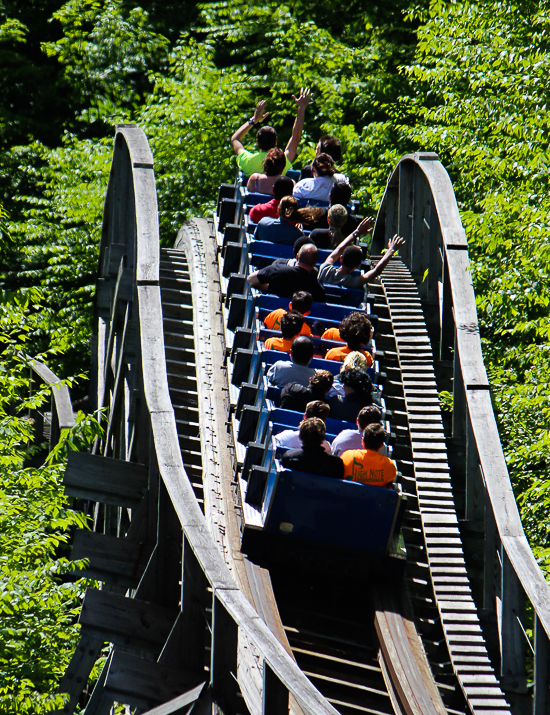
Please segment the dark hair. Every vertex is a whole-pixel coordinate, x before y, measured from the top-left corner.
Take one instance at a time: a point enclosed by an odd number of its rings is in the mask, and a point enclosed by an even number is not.
[[[307,165],[305,165],[301,170],[299,178],[300,182],[303,179],[307,178],[311,178],[313,177],[311,164]]]
[[[333,136],[329,135],[323,135],[319,140],[320,153],[325,153],[329,155],[336,162],[340,162],[342,157],[341,144],[340,140]]]
[[[293,252],[295,257],[296,257],[301,248],[305,245],[309,244],[313,243],[312,242],[309,236],[302,236],[296,240],[293,246]]]
[[[302,315],[307,312],[311,309],[313,303],[313,299],[311,294],[305,291],[298,291],[293,294],[292,299],[292,310],[297,311]]]
[[[372,404],[372,383],[370,377],[365,371],[357,369],[350,369],[340,374],[340,382],[344,385],[352,388],[353,390],[363,402],[363,407]]]
[[[339,329],[341,339],[346,342],[348,346],[352,351],[359,350],[362,344],[367,344],[370,340],[371,336],[372,326],[370,322],[364,313],[356,312],[352,312],[341,321]]]
[[[324,421],[325,421],[328,416],[330,412],[330,408],[328,404],[320,400],[315,400],[307,403],[305,412],[304,419],[307,419],[312,417],[316,417]]]
[[[319,370],[309,378],[309,385],[311,389],[324,395],[329,391],[333,384],[334,380],[333,374],[326,370]]]
[[[335,165],[332,157],[325,153],[321,153],[316,156],[312,164],[313,169],[317,172],[317,176],[333,176],[335,172]]]
[[[280,321],[281,331],[283,338],[288,339],[292,338],[300,334],[300,332],[303,326],[304,320],[302,315],[296,311],[290,311],[282,316]]]
[[[383,427],[379,424],[369,424],[363,432],[363,444],[365,448],[377,451],[381,448],[385,441],[386,437],[386,433]]]
[[[318,417],[303,419],[299,426],[299,436],[304,448],[320,447],[325,439],[326,431],[325,423]]]
[[[363,255],[361,249],[357,246],[348,246],[344,251],[341,258],[341,262],[344,267],[349,268],[355,269],[362,263]]]
[[[374,405],[370,405],[361,409],[358,414],[357,419],[358,426],[361,431],[364,431],[367,426],[371,424],[379,424],[381,420],[381,413],[379,409]]]
[[[259,129],[256,136],[256,140],[258,148],[262,151],[268,151],[272,148],[276,146],[277,140],[277,136],[276,132],[274,128],[270,126],[264,126]]]
[[[275,199],[280,201],[283,197],[292,195],[294,187],[294,182],[290,177],[286,176],[279,176],[275,181],[273,187],[273,194]]]
[[[340,204],[346,206],[348,205],[351,199],[352,191],[351,186],[347,182],[341,181],[336,181],[332,187],[330,194],[330,204]]]
[[[279,217],[288,220],[303,223],[309,223],[317,221],[324,213],[323,209],[316,207],[310,207],[299,209],[297,199],[292,196],[284,196],[279,203],[279,210],[278,208]]]
[[[264,173],[269,177],[281,175],[286,165],[286,157],[282,149],[275,147],[269,150],[264,160]]]
[[[313,343],[307,336],[299,335],[293,342],[291,348],[291,355],[294,362],[299,365],[306,366],[310,363],[313,357],[314,351]]]

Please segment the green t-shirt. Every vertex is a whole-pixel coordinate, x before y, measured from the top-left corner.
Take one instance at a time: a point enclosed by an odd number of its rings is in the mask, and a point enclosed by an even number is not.
[[[237,155],[237,166],[246,176],[250,176],[254,173],[263,173],[264,169],[264,162],[267,152],[259,151],[255,152],[251,152],[247,150],[243,150],[240,154]],[[282,173],[286,174],[289,169],[292,169],[292,164],[286,156],[286,166]]]

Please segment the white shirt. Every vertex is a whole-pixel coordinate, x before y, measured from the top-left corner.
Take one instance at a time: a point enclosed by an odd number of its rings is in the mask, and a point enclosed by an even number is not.
[[[280,448],[295,449],[302,449],[302,443],[299,437],[299,430],[292,430],[288,429],[283,431],[278,434],[273,436],[273,439],[275,448],[282,447]],[[329,455],[331,452],[331,445],[326,439],[322,446]]]
[[[355,430],[347,429],[339,433],[332,443],[332,454],[335,456],[341,457],[343,453],[348,450],[360,449],[364,449],[362,438],[362,432],[358,429]],[[377,451],[384,456],[387,456],[387,450],[385,444]]]
[[[296,184],[292,195],[297,198],[314,200],[329,201],[329,197],[332,187],[336,180],[334,176],[323,176],[319,177],[303,179]]]

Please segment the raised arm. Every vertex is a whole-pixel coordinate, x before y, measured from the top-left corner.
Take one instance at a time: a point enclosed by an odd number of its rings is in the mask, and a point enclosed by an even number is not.
[[[366,217],[355,230],[336,247],[328,257],[325,262],[333,265],[337,262],[344,251],[359,235],[363,235],[373,230],[375,223],[374,217]]]
[[[395,234],[388,244],[388,250],[374,268],[361,276],[361,282],[363,286],[374,279],[380,274],[395,252],[405,243],[405,239]]]
[[[268,116],[270,112],[265,112],[267,101],[262,99],[256,106],[253,116],[234,133],[231,138],[231,143],[236,154],[238,155],[244,151],[244,147],[241,141],[248,132],[252,126],[256,125]]]
[[[306,108],[310,102],[312,97],[311,92],[309,88],[302,88],[298,98],[292,95],[297,107],[297,111],[296,118],[294,123],[291,137],[286,147],[285,152],[286,157],[292,162],[296,156],[297,150],[301,137],[304,125]]]

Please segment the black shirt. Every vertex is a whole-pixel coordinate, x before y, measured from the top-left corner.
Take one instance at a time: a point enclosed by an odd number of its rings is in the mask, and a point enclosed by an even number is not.
[[[309,237],[312,242],[320,249],[329,249],[331,240],[330,231],[328,228],[315,228],[311,233]]]
[[[343,479],[344,475],[344,465],[341,458],[328,454],[321,445],[320,447],[288,450],[283,456],[281,461],[285,468],[293,470],[321,476]]]
[[[338,394],[330,398],[328,402],[330,409],[330,418],[351,422],[355,422],[359,411],[364,407],[372,404],[372,396],[361,397],[356,392],[348,395],[342,396]]]
[[[319,284],[317,280],[317,272],[314,270],[309,272],[305,269],[298,266],[290,266],[285,263],[275,262],[257,272],[257,277],[261,284],[268,284],[268,292],[283,298],[291,298],[295,292],[302,291],[306,291],[311,294],[315,302],[325,302],[325,291]]]
[[[341,230],[344,237],[348,236],[356,229],[360,222],[352,215],[348,211],[348,215],[346,223]],[[324,213],[317,221],[303,226],[309,230],[320,229],[328,229],[328,209],[326,209]]]
[[[314,391],[310,386],[306,387],[301,384],[296,382],[292,382],[284,386],[281,392],[279,407],[282,409],[294,410],[304,412],[309,402],[316,400],[325,401],[325,394],[318,391]]]

